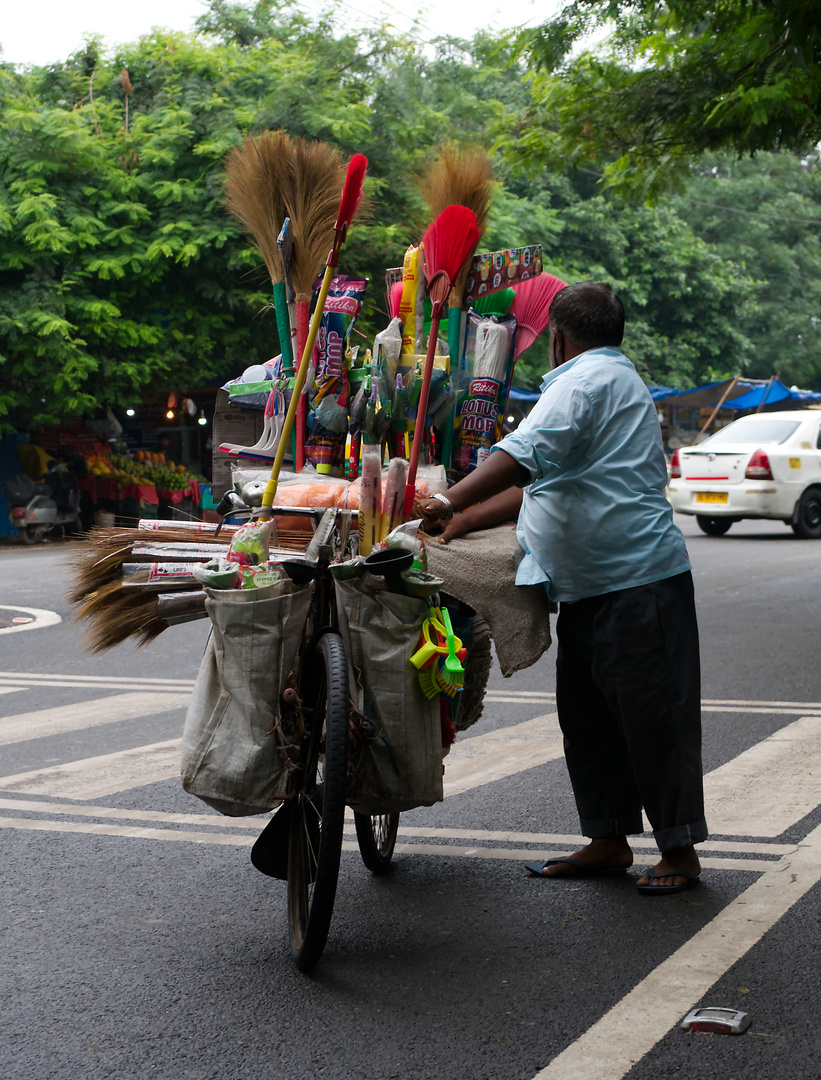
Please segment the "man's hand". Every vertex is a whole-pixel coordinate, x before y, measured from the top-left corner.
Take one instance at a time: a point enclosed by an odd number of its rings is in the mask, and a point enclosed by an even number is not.
[[[422,519],[425,531],[431,534],[438,532],[445,526],[448,513],[447,507],[441,501],[431,498],[413,500],[412,517]]]

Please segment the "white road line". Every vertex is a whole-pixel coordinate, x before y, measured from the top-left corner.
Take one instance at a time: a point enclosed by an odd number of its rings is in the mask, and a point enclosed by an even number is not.
[[[9,688],[9,692],[18,689],[41,689],[66,688],[100,692],[106,690],[153,692],[170,692],[186,693],[190,699],[191,690],[183,686],[169,686],[161,683],[155,685],[147,684],[126,679],[112,680],[107,683],[90,684],[66,679],[59,682],[51,682],[47,684],[40,684],[22,680],[13,681],[9,680],[0,680],[0,693],[4,693],[4,688]]]
[[[821,717],[803,717],[753,746],[705,777],[705,800],[710,828],[717,833],[770,837],[778,835],[812,811],[821,801]]]
[[[702,705],[714,707],[729,706],[732,711],[736,710],[785,708],[798,710],[804,712],[821,712],[821,701],[809,702],[753,700],[735,699],[702,699]],[[491,695],[500,695],[513,700],[520,700],[524,702],[530,700],[535,703],[542,701],[549,703],[555,700],[555,692],[545,691],[524,691],[492,688],[486,694]]]
[[[39,683],[46,685],[68,679],[74,681],[93,686],[100,684],[118,685],[125,681],[129,683],[161,685],[167,689],[193,688],[195,684],[195,679],[169,679],[142,677],[76,675],[70,674],[48,673],[0,672],[0,680],[22,680],[28,683]]]
[[[216,814],[177,813],[19,799],[0,799],[0,810],[12,810],[24,814],[38,813],[71,817],[91,817],[108,820],[153,822],[171,825],[186,825],[247,830],[258,833],[269,819],[269,815],[259,815],[237,818],[231,818]],[[585,841],[579,835],[519,832],[500,830],[452,829],[433,827],[399,826],[399,836],[446,840],[460,839],[476,843],[502,842],[523,844],[577,846]],[[699,847],[700,852],[713,851],[737,855],[742,853],[776,857],[795,851],[796,844],[730,842],[726,841],[707,842]],[[630,841],[634,849],[656,851],[653,839],[637,838]],[[345,832],[353,835],[352,813]],[[523,858],[536,857],[520,849],[516,849]],[[713,860],[723,866],[728,865],[724,860]]]
[[[789,707],[765,706],[742,704],[737,706],[729,705],[710,705],[702,702],[702,713],[732,713],[778,715],[806,715],[809,710],[806,706]],[[484,702],[491,704],[501,704],[505,703],[525,705],[532,704],[549,704],[552,699],[546,696],[541,700],[534,697],[524,698],[516,696],[490,692],[485,695]],[[821,714],[821,706],[814,706],[811,710]]]
[[[738,961],[821,879],[821,827],[817,827],[794,852],[769,868],[705,927],[656,968],[585,1033],[535,1076],[535,1080],[619,1080],[667,1034],[691,1008],[698,1004],[713,985]]]
[[[0,827],[25,831],[74,833],[156,840],[164,842],[186,842],[247,847],[254,843],[257,835],[228,834],[196,831],[109,824],[101,822],[68,822],[38,819],[0,817]],[[543,860],[563,853],[559,851],[514,849],[504,849],[476,846],[466,847],[454,845],[397,843],[395,851],[399,854],[454,858],[468,858],[513,861]],[[709,868],[718,868],[757,873],[770,869],[773,864],[766,860],[708,859],[702,863]],[[359,851],[356,841],[344,841],[341,848],[346,851]]]
[[[181,738],[130,749],[0,778],[0,790],[19,792],[23,794],[48,795],[85,800],[92,800],[163,780],[179,777],[180,767],[179,759]]]
[[[0,718],[0,745],[4,745],[137,718],[166,712],[187,707],[191,696],[186,693],[164,693],[141,692],[120,694],[75,704],[55,707]]]
[[[556,714],[547,714],[527,721],[457,742],[445,760],[444,792],[447,797],[481,786],[559,758],[563,757],[563,745]]]
[[[0,695],[8,694],[16,692],[27,689],[29,689],[29,685],[11,686],[6,686],[0,685]]]
[[[34,621],[0,629],[0,634],[6,634],[44,628],[62,622],[62,618],[57,612],[41,609],[13,606],[1,606],[0,610],[18,612],[33,617]]]

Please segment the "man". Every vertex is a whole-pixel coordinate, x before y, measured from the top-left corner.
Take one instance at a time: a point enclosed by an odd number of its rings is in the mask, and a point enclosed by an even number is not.
[[[525,554],[517,574],[517,584],[543,583],[560,608],[557,623],[557,709],[582,832],[592,841],[571,856],[527,867],[541,877],[585,877],[624,872],[634,862],[626,835],[643,832],[642,806],[652,826],[662,857],[636,884],[640,893],[663,896],[695,885],[701,868],[694,846],[707,838],[702,789],[699,655],[690,561],[664,492],[667,476],[655,406],[633,366],[620,350],[624,327],[623,305],[608,285],[585,282],[563,288],[550,306],[550,370],[542,383],[542,396],[527,419],[500,443],[477,469],[443,495],[416,503],[426,525],[444,527],[442,540],[518,517],[517,536]]]

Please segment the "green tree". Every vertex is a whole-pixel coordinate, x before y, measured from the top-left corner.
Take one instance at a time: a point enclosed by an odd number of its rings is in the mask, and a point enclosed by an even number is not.
[[[695,233],[716,252],[758,280],[754,302],[746,307],[741,328],[750,341],[748,374],[765,379],[779,370],[785,384],[814,389],[821,387],[821,177],[817,152],[806,155],[763,153],[752,159],[735,160],[730,154],[707,156],[695,167],[681,194],[671,200],[681,216],[688,219]]]
[[[583,0],[573,0],[554,18],[522,39],[543,74],[535,89],[536,101],[518,150],[530,159],[558,149],[576,161],[606,161],[608,182],[629,192],[655,196],[706,150],[730,149],[740,154],[783,148],[799,151],[821,140],[821,4],[816,0]],[[612,32],[605,43],[576,55],[572,51],[589,33],[607,28]]]

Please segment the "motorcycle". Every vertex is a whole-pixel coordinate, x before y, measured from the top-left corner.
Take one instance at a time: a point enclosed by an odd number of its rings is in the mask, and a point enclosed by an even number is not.
[[[41,482],[36,482],[26,475],[21,473],[4,481],[5,494],[11,507],[9,517],[11,524],[17,527],[24,542],[30,545],[43,541],[49,531],[60,528],[65,536],[66,531],[82,531],[82,525],[79,512],[79,491],[76,478],[63,462],[51,462]]]

